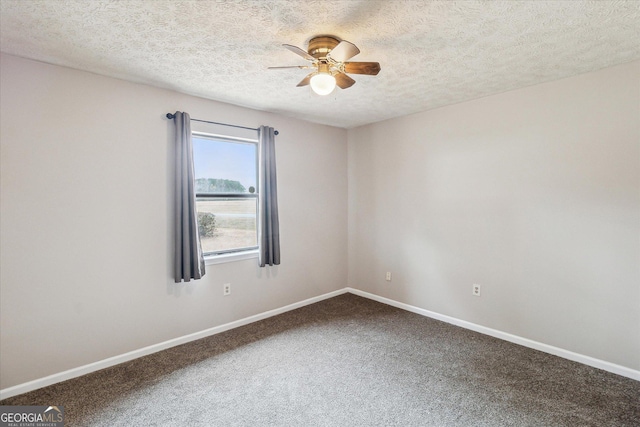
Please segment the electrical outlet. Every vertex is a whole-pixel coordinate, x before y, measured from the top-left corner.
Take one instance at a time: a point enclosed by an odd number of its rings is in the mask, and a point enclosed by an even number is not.
[[[229,283],[223,285],[223,295],[225,296],[230,295],[231,291],[231,284]]]
[[[472,295],[479,297],[481,296],[481,285],[477,284],[473,284],[472,291]]]
[[[386,281],[391,281],[391,272],[386,272]]]

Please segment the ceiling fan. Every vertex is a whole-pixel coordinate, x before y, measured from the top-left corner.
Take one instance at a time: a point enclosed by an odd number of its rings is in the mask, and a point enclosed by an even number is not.
[[[311,63],[310,65],[299,66],[267,67],[271,69],[282,69],[293,68],[314,70],[296,85],[300,87],[310,85],[313,91],[320,95],[328,95],[333,91],[336,85],[342,89],[350,88],[356,82],[346,74],[354,74],[377,75],[380,70],[380,64],[376,62],[347,62],[361,51],[353,44],[345,40],[340,40],[333,36],[323,35],[312,38],[309,42],[307,51],[293,45],[283,44],[284,47],[302,57]]]

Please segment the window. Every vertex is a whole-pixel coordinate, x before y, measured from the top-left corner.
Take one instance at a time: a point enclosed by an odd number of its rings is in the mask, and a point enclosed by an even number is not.
[[[257,250],[258,168],[258,140],[254,139],[229,136],[223,136],[193,131],[192,135],[194,158],[196,203],[199,231],[203,253],[207,256],[227,254]]]

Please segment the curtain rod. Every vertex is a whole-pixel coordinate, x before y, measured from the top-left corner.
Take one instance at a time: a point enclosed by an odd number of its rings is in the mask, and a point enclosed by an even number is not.
[[[250,130],[253,130],[258,131],[258,128],[253,128],[235,125],[217,122],[201,120],[199,119],[189,119],[192,121],[214,124],[232,127]],[[168,119],[172,119],[176,116],[175,115],[171,113],[167,113],[166,116]],[[278,135],[279,133],[276,129],[273,134]]]

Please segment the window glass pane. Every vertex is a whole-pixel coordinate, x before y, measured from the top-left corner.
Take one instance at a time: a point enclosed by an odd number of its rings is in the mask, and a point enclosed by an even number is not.
[[[212,200],[197,199],[196,204],[200,237],[203,252],[208,253],[226,251],[257,246],[257,233],[256,222],[257,198],[229,199],[220,198]]]
[[[257,144],[249,143],[231,142],[195,136],[192,139],[193,143],[195,176],[195,193],[254,193],[257,186]]]

